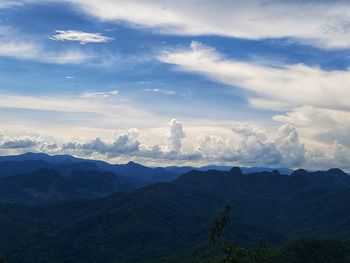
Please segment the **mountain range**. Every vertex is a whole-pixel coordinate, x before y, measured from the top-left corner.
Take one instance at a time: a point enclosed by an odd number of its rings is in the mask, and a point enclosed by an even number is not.
[[[188,172],[195,169],[200,171],[215,170],[227,171],[231,168],[227,166],[181,167],[147,167],[131,161],[125,164],[111,164],[103,161],[78,158],[68,155],[57,155],[51,156],[44,153],[26,153],[21,155],[5,156],[0,156],[0,201],[33,205],[49,203],[54,203],[71,200],[90,199],[107,196],[117,192],[129,192],[150,184],[161,182],[169,182],[174,180],[184,173]],[[271,171],[274,169],[268,168],[251,167],[249,168],[241,168],[244,173],[263,171]],[[279,171],[284,171],[289,175],[292,171],[282,167]]]
[[[207,243],[210,226],[217,215],[226,204],[232,207],[232,221],[222,235],[227,239],[247,247],[252,246],[258,239],[263,238],[271,244],[278,244],[290,238],[302,237],[341,238],[350,238],[350,176],[338,168],[326,171],[310,172],[301,169],[285,175],[276,170],[244,174],[240,168],[235,167],[227,171],[210,170],[206,171],[193,170],[178,176],[172,181],[152,183],[124,191],[120,191],[121,186],[115,178],[120,178],[116,174],[104,171],[84,170],[73,169],[71,173],[61,174],[51,167],[47,167],[27,174],[1,176],[0,187],[5,191],[20,185],[22,189],[28,189],[27,182],[33,187],[32,177],[37,188],[46,190],[45,182],[48,178],[54,178],[56,183],[50,194],[54,195],[62,189],[75,198],[62,198],[60,203],[39,201],[34,207],[35,200],[28,206],[14,200],[10,203],[5,200],[0,204],[0,254],[5,255],[10,263],[83,262],[154,262],[157,258],[181,252],[189,247],[196,247]],[[42,159],[35,160],[57,165],[66,160],[62,160],[55,162]],[[21,162],[29,160],[13,160],[4,158],[1,162]],[[99,183],[95,176],[106,179]],[[122,178],[132,178],[121,173]],[[12,178],[18,180],[11,185]],[[93,192],[88,198],[84,194]],[[136,165],[131,163],[124,166]],[[114,191],[120,192],[108,194]],[[52,157],[57,160],[61,158]]]

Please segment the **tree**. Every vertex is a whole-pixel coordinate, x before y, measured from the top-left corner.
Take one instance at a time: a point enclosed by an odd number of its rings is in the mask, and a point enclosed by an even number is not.
[[[228,205],[226,205],[223,210],[220,214],[215,220],[211,227],[209,234],[209,241],[218,245],[222,250],[222,254],[218,260],[214,261],[216,263],[260,263],[264,262],[268,258],[270,254],[265,241],[264,240],[260,240],[255,247],[249,250],[239,246],[226,241],[221,240],[219,243],[220,238],[224,229],[231,220],[231,207]]]
[[[266,260],[270,255],[271,254],[267,246],[267,244],[265,240],[261,239],[257,244],[257,246],[256,247],[251,249],[248,254],[249,260],[250,263],[260,263],[266,261]]]
[[[214,242],[218,241],[221,236],[222,232],[227,224],[230,222],[231,218],[231,207],[228,205],[226,205],[223,210],[220,214],[215,220],[211,227],[211,229],[209,233],[209,241]]]

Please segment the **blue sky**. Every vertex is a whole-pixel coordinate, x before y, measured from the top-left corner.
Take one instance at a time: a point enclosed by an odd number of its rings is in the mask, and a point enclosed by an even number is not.
[[[29,151],[44,151],[51,154],[68,153],[83,157],[103,159],[114,162],[133,160],[152,165],[183,164],[200,165],[212,163],[225,164],[326,168],[338,166],[349,170],[350,92],[350,39],[349,35],[350,5],[345,1],[297,1],[290,3],[275,0],[269,1],[168,1],[68,0],[64,1],[44,0],[1,0],[0,8],[0,154],[11,154]]]

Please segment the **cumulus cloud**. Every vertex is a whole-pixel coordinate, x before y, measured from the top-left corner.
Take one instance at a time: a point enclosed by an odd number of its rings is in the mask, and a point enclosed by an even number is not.
[[[55,143],[47,142],[41,142],[40,145],[39,149],[41,153],[42,152],[54,154],[59,152],[60,151],[60,147]]]
[[[303,107],[298,107],[289,112],[282,114],[275,115],[273,118],[275,120],[283,123],[287,122],[292,124],[302,131],[304,135],[310,138],[315,138],[315,140],[324,142],[330,144],[337,140],[342,144],[350,147],[350,139],[348,135],[350,130],[350,111],[327,109],[323,109],[310,106],[301,106]]]
[[[268,142],[264,142],[260,140],[254,136],[250,136],[243,139],[239,144],[237,151],[239,157],[235,161],[248,165],[254,166],[255,165],[279,166],[282,160],[282,156],[280,151],[279,151],[274,143]]]
[[[85,143],[71,142],[67,144],[63,145],[62,149],[64,150],[71,151],[85,155],[94,154],[104,154],[110,157],[114,157],[120,155],[126,155],[126,154],[130,155],[135,152],[139,151],[140,142],[134,138],[130,137],[127,135],[121,135],[115,139],[112,143],[108,143],[104,142],[99,138],[97,138],[89,142]]]
[[[0,141],[0,148],[11,151],[21,152],[29,150],[53,153],[70,153],[78,156],[103,158],[107,159],[121,158],[125,160],[139,158],[147,162],[160,165],[164,162],[169,162],[194,165],[198,162],[212,163],[224,163],[229,165],[256,166],[303,168],[312,169],[327,169],[333,167],[339,167],[345,169],[350,169],[349,150],[336,141],[330,149],[307,148],[299,140],[299,136],[295,127],[290,124],[284,124],[279,128],[278,135],[275,139],[268,139],[262,128],[254,125],[240,123],[241,128],[237,129],[238,141],[217,135],[201,134],[197,137],[197,142],[192,151],[187,152],[182,149],[182,141],[185,137],[184,127],[181,122],[173,118],[169,123],[169,130],[164,137],[164,145],[150,145],[143,143],[140,139],[140,131],[134,128],[129,130],[124,134],[118,135],[111,143],[98,138],[85,142],[73,141],[61,143],[26,136],[14,137],[3,135]]]
[[[260,39],[278,39],[282,38],[293,39],[300,42],[323,48],[348,48],[350,44],[349,27],[350,15],[350,5],[348,1],[270,1],[260,0],[242,1],[238,0],[230,1],[221,0],[217,1],[167,1],[149,0],[143,1],[133,0],[125,1],[103,0],[65,0],[75,5],[84,12],[105,21],[124,21],[134,25],[152,29],[162,33],[184,35],[217,35],[229,37],[259,40]]]
[[[279,166],[292,167],[298,167],[302,165],[304,161],[304,145],[300,143],[297,131],[291,124],[283,124],[279,129],[279,134],[274,141],[269,141],[264,130],[255,125],[244,123],[236,123],[232,131],[240,137],[239,143],[235,143],[231,140],[220,137],[221,136],[209,135],[201,136],[198,151],[206,158],[210,160],[229,161],[238,163],[244,165],[255,166],[259,165],[275,167]]]
[[[255,125],[244,123],[238,122],[234,126],[231,130],[241,138],[237,145],[234,149],[234,154],[232,155],[231,160],[246,165],[259,165],[278,166],[282,162],[283,158],[281,153],[273,142],[268,142],[266,132],[262,129]]]
[[[232,157],[235,156],[235,150],[233,146],[233,142],[229,139],[216,135],[201,134],[197,138],[198,143],[197,150],[204,158],[209,160],[212,159],[216,159],[219,157],[223,159],[236,159]]]
[[[311,148],[306,150],[305,155],[305,159],[304,166],[314,170],[319,170],[333,168],[339,168],[349,170],[350,166],[349,167],[350,160],[349,155],[350,157],[350,151],[346,149],[341,145],[336,140],[333,145],[326,150],[316,149]]]
[[[255,125],[252,125],[247,123],[237,122],[232,129],[236,134],[238,134],[243,137],[247,138],[251,136],[253,136],[260,140],[261,141],[265,141],[267,138],[265,133],[262,129]]]
[[[72,142],[67,143],[62,146],[62,150],[75,154],[90,155],[96,154],[105,155],[109,158],[124,156],[130,156],[156,160],[164,160],[181,161],[197,160],[201,158],[200,153],[196,151],[189,153],[184,152],[181,150],[182,144],[181,140],[186,137],[183,129],[183,125],[175,119],[173,119],[168,123],[169,127],[169,131],[164,136],[164,146],[156,145],[148,146],[141,143],[138,138],[139,136],[139,130],[135,128],[129,129],[127,134],[118,136],[112,143],[108,143],[98,138],[86,143]]]
[[[56,30],[56,34],[55,34],[49,38],[52,40],[59,41],[76,41],[81,43],[79,44],[96,43],[105,43],[113,40],[113,38],[105,36],[100,33],[91,33],[79,31],[71,30]]]
[[[278,131],[279,134],[275,141],[275,145],[280,152],[282,156],[283,160],[282,165],[290,167],[297,167],[301,165],[304,161],[304,157],[305,153],[304,145],[299,141],[299,136],[297,131],[295,127],[288,123],[281,126]]]
[[[170,130],[169,128],[169,132],[166,133],[165,138],[166,145],[165,146],[166,151],[172,152],[178,152],[181,150],[182,146],[182,139],[186,137],[183,127],[182,123],[176,120],[177,119],[173,119],[168,123]]]
[[[4,141],[0,146],[1,148],[8,149],[26,149],[34,147],[38,145],[38,143],[36,140],[25,138],[27,139],[16,139]]]

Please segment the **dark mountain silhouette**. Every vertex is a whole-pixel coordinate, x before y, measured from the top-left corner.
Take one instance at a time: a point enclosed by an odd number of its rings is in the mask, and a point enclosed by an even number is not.
[[[0,178],[6,177],[19,174],[27,173],[31,173],[36,171],[40,169],[52,169],[58,172],[64,176],[69,176],[74,170],[89,171],[99,171],[99,170],[96,164],[91,162],[76,162],[78,163],[70,162],[64,162],[66,161],[61,162],[53,163],[42,160],[24,160],[22,161],[0,161]]]
[[[98,160],[83,159],[68,155],[53,155],[53,156],[43,153],[30,153],[20,154],[22,155],[4,156],[0,156],[0,177],[17,174],[33,172],[39,169],[54,169],[63,175],[67,176],[75,169],[87,171],[92,170],[103,170],[122,175],[122,176],[135,178],[142,181],[142,185],[159,182],[170,182],[183,174],[193,170],[206,171],[211,170],[228,171],[233,167],[229,166],[219,166],[211,165],[200,167],[193,167],[189,166],[179,167],[174,166],[166,167],[160,167],[150,168],[131,161],[126,164],[112,164]],[[244,174],[255,172],[269,171],[270,172],[274,170],[273,168],[253,167],[242,167],[241,169]],[[293,170],[286,168],[276,168],[282,174],[291,174]]]
[[[159,183],[147,186],[129,193],[119,193],[95,200],[37,207],[3,204],[0,208],[0,253],[8,257],[10,262],[54,262],[82,262],[141,262],[170,254],[180,250],[206,243],[208,238],[207,233],[213,220],[224,205],[232,206],[233,221],[223,233],[225,238],[249,247],[259,238],[263,238],[274,244],[292,237],[304,236],[315,237],[350,238],[350,176],[340,170],[334,169],[325,172],[309,173],[305,171],[297,171],[290,176],[284,175],[276,171],[254,173],[243,175],[239,168],[235,168],[228,171],[192,171],[169,183]],[[55,180],[60,182],[63,177]]]
[[[160,167],[154,168],[150,168],[131,161],[126,164],[118,164],[112,165],[105,163],[104,164],[98,163],[97,166],[101,169],[108,171],[114,172],[130,177],[136,178],[145,182],[146,183],[164,182],[168,182],[175,179],[180,175],[173,172]]]
[[[179,174],[183,174],[189,172],[193,170],[204,171],[214,170],[223,171],[228,171],[233,167],[231,166],[225,166],[210,165],[206,166],[199,167],[183,166],[171,166],[165,167],[167,170],[172,171]],[[268,172],[272,172],[273,170],[277,170],[282,174],[290,175],[293,171],[292,169],[286,168],[277,168],[257,167],[240,167],[240,168],[244,174],[260,172],[266,171]]]
[[[33,205],[60,202],[79,199],[90,199],[107,196],[120,191],[125,192],[134,190],[140,186],[140,182],[131,180],[131,179],[108,172],[95,170],[86,171],[82,170],[73,170],[68,176],[64,176],[56,170],[52,169],[40,169],[31,173],[21,174],[0,178],[0,202],[19,203]]]
[[[87,171],[92,170],[103,170],[122,175],[122,176],[127,177],[135,178],[140,181],[145,185],[151,183],[172,181],[180,175],[176,173],[163,168],[151,168],[132,162],[125,164],[110,164],[106,162],[98,160],[91,160],[78,158],[68,155],[56,155],[52,156],[42,153],[28,153],[24,154],[11,156],[0,156],[0,177],[17,174],[25,172],[33,172],[41,168],[54,169],[64,175],[68,175],[75,169]]]

